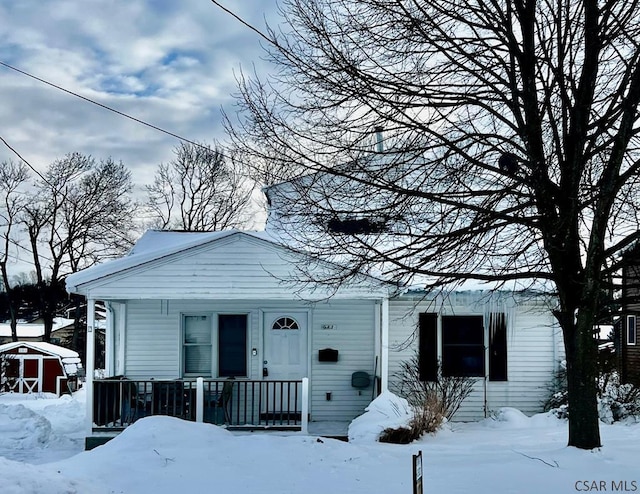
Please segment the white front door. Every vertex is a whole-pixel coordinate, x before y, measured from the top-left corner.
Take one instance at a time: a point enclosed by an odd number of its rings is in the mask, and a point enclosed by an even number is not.
[[[308,361],[307,346],[307,320],[308,314],[304,312],[269,311],[264,313],[264,357],[263,368],[266,369],[263,373],[267,379],[280,380],[287,380],[300,379],[307,376]]]
[[[308,314],[304,312],[269,311],[264,313],[264,348],[263,377],[266,381],[263,396],[262,414],[269,420],[273,421],[294,419],[299,420],[302,396],[300,383],[282,382],[298,380],[308,375],[307,328],[307,320]]]

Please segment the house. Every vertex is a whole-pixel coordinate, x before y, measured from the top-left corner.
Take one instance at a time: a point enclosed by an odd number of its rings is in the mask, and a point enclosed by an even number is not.
[[[362,412],[379,390],[390,388],[400,363],[418,349],[427,368],[441,362],[446,373],[463,373],[477,379],[476,389],[460,413],[460,420],[478,418],[501,406],[516,406],[527,412],[538,412],[561,356],[561,337],[544,297],[475,290],[432,297],[417,290],[407,290],[367,274],[335,289],[296,280],[297,267],[330,268],[281,243],[268,232],[227,231],[207,233],[147,231],[127,256],[69,275],[66,289],[88,298],[88,333],[95,333],[95,302],[104,301],[106,308],[106,379],[94,379],[94,346],[87,347],[87,377],[88,435],[119,430],[147,414],[166,414],[243,429],[283,429],[308,430],[308,426],[350,421]]]
[[[397,290],[396,286],[363,274],[357,281],[335,289],[291,283],[297,264],[312,262],[302,254],[278,243],[266,233],[231,231],[201,233],[149,231],[139,240],[129,255],[70,275],[67,279],[67,290],[88,297],[88,334],[95,329],[95,301],[100,300],[106,304],[106,380],[94,379],[94,345],[87,345],[86,382],[90,432],[124,427],[143,414],[164,413],[243,428],[307,428],[307,421],[349,421],[363,411],[374,395],[374,375],[387,376],[383,346],[389,299]]]
[[[43,341],[44,329],[44,324],[39,320],[27,322],[22,321],[17,324],[16,330],[19,341]],[[73,331],[74,320],[57,316],[54,320],[51,336],[51,343],[58,344],[66,340]],[[0,344],[12,342],[11,328],[8,322],[0,323]]]
[[[58,395],[75,390],[77,382],[76,377],[81,366],[79,356],[77,352],[55,345],[43,342],[28,342],[20,341],[0,345],[0,360],[2,364],[2,392],[21,393],[54,393]]]
[[[445,376],[466,376],[475,380],[472,392],[455,415],[453,420],[468,421],[488,417],[494,411],[502,407],[514,407],[528,414],[542,412],[542,405],[548,397],[550,386],[564,356],[562,332],[550,309],[555,301],[542,293],[487,290],[476,287],[432,295],[418,289],[408,290],[389,300],[388,377],[391,391],[397,386],[403,362],[417,354],[421,379],[428,381],[435,380],[439,371]]]
[[[640,346],[638,342],[638,321],[640,314],[640,249],[637,245],[624,253],[622,260],[622,281],[621,316],[616,327],[615,335],[616,351],[618,355],[618,367],[622,382],[640,385]]]

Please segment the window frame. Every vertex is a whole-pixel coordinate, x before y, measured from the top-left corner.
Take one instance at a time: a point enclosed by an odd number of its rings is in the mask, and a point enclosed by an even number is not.
[[[626,346],[633,346],[637,345],[637,317],[634,313],[626,316]]]
[[[441,344],[442,354],[442,375],[445,377],[458,377],[483,378],[486,376],[487,364],[484,319],[482,315],[442,315],[442,340]],[[470,320],[472,319],[479,323],[479,327],[475,330],[479,332],[480,338],[478,342],[445,342],[453,329],[447,330],[446,325],[446,321],[452,321],[456,319],[459,320],[466,319]],[[466,350],[475,350],[469,354],[472,357],[477,358],[479,354],[481,357],[481,364],[479,370],[467,371],[460,369],[453,371],[449,368],[450,362],[447,362],[447,350],[454,352],[455,356],[455,350]],[[478,355],[471,354],[476,352]]]
[[[477,318],[477,322],[481,324],[483,352],[483,374],[469,377],[486,379],[491,382],[509,382],[509,317],[506,312],[492,312],[487,315],[473,314],[456,314],[448,315],[431,312],[420,312],[417,323],[417,363],[420,382],[427,382],[438,381],[439,373],[443,376],[449,377],[445,369],[447,365],[446,345],[444,343],[446,332],[446,318],[470,317]],[[480,354],[480,344],[478,340],[476,354]]]
[[[183,313],[181,316],[181,356],[180,369],[182,377],[212,377],[214,364],[213,359],[214,354],[213,349],[214,344],[213,337],[213,319],[211,314],[207,313]],[[186,347],[190,346],[206,346],[210,347],[210,368],[208,373],[194,373],[186,371]],[[208,344],[194,344],[186,342],[186,320],[190,317],[205,317],[209,322],[210,339]]]
[[[250,328],[251,322],[251,311],[217,311],[215,312],[187,312],[181,313],[181,332],[180,375],[185,378],[203,377],[206,378],[226,378],[232,376],[222,376],[220,373],[220,333],[219,329],[220,325],[220,316],[244,316],[246,324],[245,327],[245,375],[241,376],[233,376],[237,378],[249,378],[251,374],[251,362],[250,358],[251,336]],[[210,344],[201,344],[200,346],[210,346],[210,357],[211,367],[208,373],[187,373],[185,368],[186,364],[186,359],[185,346],[195,346],[195,344],[188,344],[185,342],[186,330],[186,319],[189,317],[205,317],[209,320],[210,336]]]

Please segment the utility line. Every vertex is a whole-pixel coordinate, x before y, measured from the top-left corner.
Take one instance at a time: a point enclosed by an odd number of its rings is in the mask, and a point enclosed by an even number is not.
[[[208,147],[162,128],[96,101],[25,71],[0,60],[0,65],[42,83],[102,108],[129,119],[140,124],[148,127],[198,147],[208,149]],[[246,27],[253,31],[270,44],[281,50],[286,52],[286,50],[276,42],[257,28],[246,21],[237,14],[224,6],[215,0],[211,0],[211,2],[225,12],[233,17]],[[9,147],[7,143],[2,139],[5,144]],[[17,154],[15,150],[11,149]]]
[[[252,25],[246,21],[237,14],[219,3],[219,2],[215,0],[211,0],[212,3],[233,17],[248,28],[256,33],[265,40],[271,44],[272,44],[278,48],[280,47],[274,40],[270,38],[257,28]]]
[[[174,133],[130,115],[84,96],[72,91],[13,66],[0,60],[0,65],[47,85],[102,108],[129,119],[143,125],[176,138],[180,140],[199,147],[208,149],[207,147]]]
[[[3,138],[5,137],[0,136],[0,141],[8,148],[23,162],[35,173],[46,183],[50,186],[55,189],[55,188],[37,169],[33,166],[14,148]]]

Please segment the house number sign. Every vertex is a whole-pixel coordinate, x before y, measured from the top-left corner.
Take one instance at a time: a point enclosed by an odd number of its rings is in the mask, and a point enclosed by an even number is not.
[[[417,455],[413,455],[413,494],[423,494],[423,482],[422,459],[422,450]]]
[[[336,330],[337,328],[338,327],[334,324],[326,323],[321,325],[321,329],[324,330]]]

